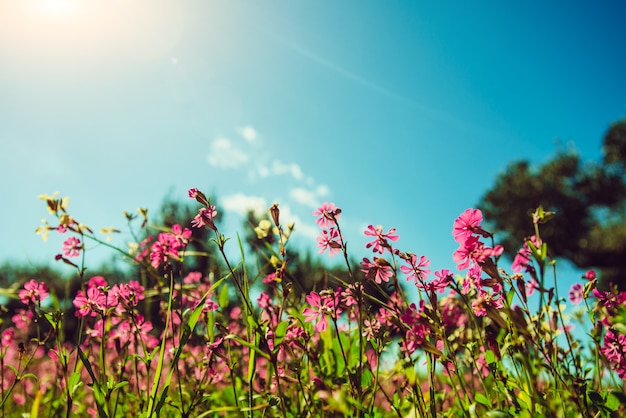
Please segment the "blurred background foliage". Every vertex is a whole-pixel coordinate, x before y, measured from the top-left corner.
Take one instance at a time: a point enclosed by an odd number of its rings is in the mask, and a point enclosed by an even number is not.
[[[619,120],[608,129],[603,140],[601,161],[584,162],[575,150],[559,149],[552,159],[535,167],[527,161],[513,161],[496,179],[492,187],[484,194],[478,206],[482,211],[487,224],[497,233],[496,239],[503,244],[507,255],[512,258],[520,247],[522,240],[535,234],[529,216],[540,204],[545,210],[555,212],[555,216],[547,223],[541,226],[541,237],[547,244],[552,257],[566,259],[581,269],[598,269],[604,288],[611,283],[626,291],[626,120]]]

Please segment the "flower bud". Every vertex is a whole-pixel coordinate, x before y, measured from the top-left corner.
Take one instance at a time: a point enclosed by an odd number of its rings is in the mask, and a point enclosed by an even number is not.
[[[269,210],[270,210],[270,213],[275,225],[276,225],[278,228],[280,224],[279,222],[279,218],[280,212],[277,203],[274,203]]]

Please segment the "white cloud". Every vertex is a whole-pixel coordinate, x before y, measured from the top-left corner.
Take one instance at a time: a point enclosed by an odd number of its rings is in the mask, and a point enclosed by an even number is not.
[[[256,130],[251,126],[244,126],[237,129],[238,133],[247,141],[251,143],[255,141],[258,137],[258,134]]]
[[[315,192],[304,188],[293,188],[290,192],[290,196],[295,200],[300,203],[310,207],[315,208],[319,206],[319,202]]]
[[[321,197],[328,195],[330,192],[330,191],[329,187],[323,184],[318,186],[317,185],[316,191],[317,195]]]
[[[262,215],[270,208],[264,198],[259,196],[249,196],[242,193],[235,194],[226,196],[220,199],[219,204],[227,211],[236,213],[243,216],[251,209],[257,215]]]
[[[210,152],[207,159],[210,165],[222,168],[236,168],[249,161],[249,156],[240,149],[234,145],[233,145],[231,141],[225,138],[218,138],[211,143]]]
[[[315,239],[318,235],[320,231],[319,227],[315,224],[312,215],[309,222],[305,222],[298,216],[293,213],[289,205],[283,205],[279,205],[280,213],[280,218],[281,224],[286,225],[292,222],[295,224],[294,232],[295,236],[303,237],[308,238]]]
[[[289,163],[284,163],[278,160],[274,160],[270,167],[263,165],[259,165],[257,169],[258,173],[261,177],[267,177],[271,175],[280,175],[289,174],[296,180],[303,180],[304,176],[302,171],[299,165],[295,163],[287,164]]]

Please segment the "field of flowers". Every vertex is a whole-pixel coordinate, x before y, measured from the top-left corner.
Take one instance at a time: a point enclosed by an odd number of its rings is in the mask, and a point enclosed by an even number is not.
[[[81,288],[66,307],[50,285],[34,277],[11,295],[21,301],[21,309],[2,313],[0,354],[1,378],[0,416],[39,417],[158,417],[274,416],[285,417],[617,417],[626,415],[626,293],[599,288],[595,271],[589,271],[570,289],[558,289],[556,263],[549,257],[549,244],[541,239],[540,228],[552,215],[539,207],[529,219],[536,233],[521,244],[512,266],[501,266],[502,250],[491,231],[483,229],[481,211],[468,208],[450,225],[459,248],[452,254],[457,274],[445,269],[431,272],[429,258],[396,247],[397,230],[371,225],[363,232],[370,240],[356,264],[349,253],[341,229],[341,208],[327,202],[313,213],[320,228],[318,252],[346,260],[342,271],[314,284],[313,290],[301,291],[291,272],[289,238],[296,230],[282,223],[277,203],[253,230],[265,246],[252,264],[240,241],[228,239],[218,228],[219,212],[201,191],[191,188],[188,195],[198,203],[198,213],[186,226],[176,225],[151,236],[146,213],[126,215],[135,241],[129,250],[112,246],[97,233],[71,216],[65,198],[42,196],[52,217],[37,232],[67,235],[57,259],[80,276]],[[89,276],[84,261],[86,240],[109,247],[134,266],[137,279],[119,283],[115,277]],[[193,228],[209,230],[223,273],[184,270],[186,260],[206,254],[188,250]],[[584,336],[573,336],[571,325],[593,323]],[[234,262],[227,256],[226,245],[240,248],[240,258]]]

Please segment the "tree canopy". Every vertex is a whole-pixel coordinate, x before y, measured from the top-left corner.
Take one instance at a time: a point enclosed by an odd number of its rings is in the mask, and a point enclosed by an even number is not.
[[[478,206],[495,232],[500,232],[499,241],[504,245],[506,254],[513,257],[525,239],[535,234],[529,214],[541,205],[545,210],[555,212],[554,218],[541,226],[541,237],[547,243],[552,256],[569,260],[579,268],[599,268],[604,285],[612,283],[626,289],[626,119],[613,124],[604,136],[601,161],[582,163],[579,153],[560,149],[553,159],[534,167],[527,161],[517,161],[510,164],[496,179],[493,187],[484,194]]]

